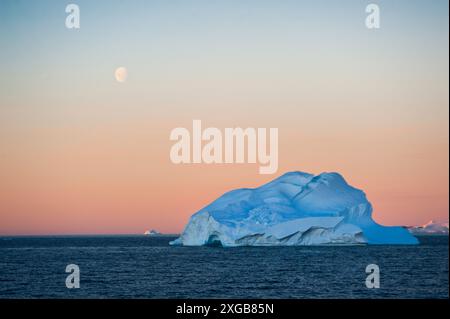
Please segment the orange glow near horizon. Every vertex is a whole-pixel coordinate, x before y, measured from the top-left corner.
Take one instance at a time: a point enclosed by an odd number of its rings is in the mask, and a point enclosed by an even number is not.
[[[161,123],[148,129],[143,123],[135,123],[119,128],[115,125],[108,125],[78,132],[75,128],[40,129],[33,132],[34,143],[18,142],[1,146],[5,151],[2,174],[0,195],[2,221],[0,231],[1,235],[26,234],[115,234],[142,233],[146,229],[154,229],[166,233],[180,233],[190,215],[230,189],[244,187],[256,187],[288,171],[300,170],[316,174],[325,171],[336,171],[342,174],[349,184],[365,191],[374,208],[373,218],[381,224],[390,225],[422,224],[431,219],[446,220],[448,208],[448,144],[445,140],[431,144],[424,137],[410,129],[389,131],[390,140],[386,141],[380,130],[367,130],[350,140],[351,133],[341,130],[331,135],[303,134],[295,128],[280,130],[280,166],[276,175],[259,175],[256,164],[191,164],[175,165],[169,161],[169,150],[172,144],[168,138],[170,127]],[[294,139],[299,147],[288,147]],[[401,143],[412,146],[400,148]]]

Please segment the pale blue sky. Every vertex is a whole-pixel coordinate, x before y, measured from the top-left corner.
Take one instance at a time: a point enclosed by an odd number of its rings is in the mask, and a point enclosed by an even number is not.
[[[64,25],[66,1],[37,1],[3,0],[0,4],[0,37],[2,45],[0,52],[0,65],[3,71],[0,88],[4,99],[15,92],[26,90],[30,97],[48,91],[54,95],[56,90],[66,91],[69,84],[72,92],[85,96],[89,85],[103,86],[107,83],[103,78],[110,76],[112,68],[125,64],[136,82],[156,83],[170,91],[177,82],[171,84],[170,79],[198,78],[235,78],[237,73],[244,78],[251,73],[258,77],[272,73],[288,78],[303,73],[305,77],[316,76],[323,77],[333,73],[345,71],[356,74],[359,70],[379,72],[380,65],[387,70],[382,76],[398,76],[399,68],[426,68],[431,77],[438,75],[448,54],[448,0],[376,1],[381,7],[381,29],[375,31],[364,28],[365,6],[371,2],[358,0],[338,1],[206,1],[73,1],[81,7],[81,30],[67,30]]]

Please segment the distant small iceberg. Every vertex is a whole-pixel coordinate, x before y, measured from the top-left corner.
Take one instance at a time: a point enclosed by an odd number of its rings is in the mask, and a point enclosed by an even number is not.
[[[145,236],[159,236],[163,234],[157,231],[152,229],[153,230],[146,230],[144,233]]]
[[[420,226],[409,226],[405,227],[409,230],[409,232],[415,235],[449,235],[449,222],[441,223],[432,220],[430,221],[424,225]]]

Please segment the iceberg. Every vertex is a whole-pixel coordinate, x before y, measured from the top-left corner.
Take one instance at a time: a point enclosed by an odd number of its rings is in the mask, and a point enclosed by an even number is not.
[[[144,233],[144,235],[149,236],[158,236],[162,235],[161,233],[157,231],[152,229],[153,230],[146,230]]]
[[[323,173],[316,175],[296,171],[287,173],[257,188],[246,188],[230,191],[191,216],[180,237],[170,243],[171,245],[200,246],[206,245],[230,247],[237,246],[284,246],[307,245],[356,245],[379,244],[418,244],[418,240],[404,227],[380,226],[372,218],[372,207],[364,192],[349,185],[339,173]]]
[[[440,223],[432,220],[430,221],[424,225],[420,226],[415,226],[407,227],[407,228],[412,234],[417,235],[423,236],[428,235],[449,235],[449,224],[448,222]]]

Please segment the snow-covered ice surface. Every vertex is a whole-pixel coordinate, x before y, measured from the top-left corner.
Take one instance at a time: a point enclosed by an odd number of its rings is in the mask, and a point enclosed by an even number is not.
[[[364,192],[347,184],[343,177],[337,173],[323,173],[316,176],[301,172],[289,172],[260,187],[252,189],[239,189],[228,192],[192,216],[180,237],[170,243],[174,245],[198,246],[205,245],[242,246],[313,245],[395,244],[418,244],[418,240],[402,227],[388,227],[379,225],[372,220],[372,207],[366,198]]]

